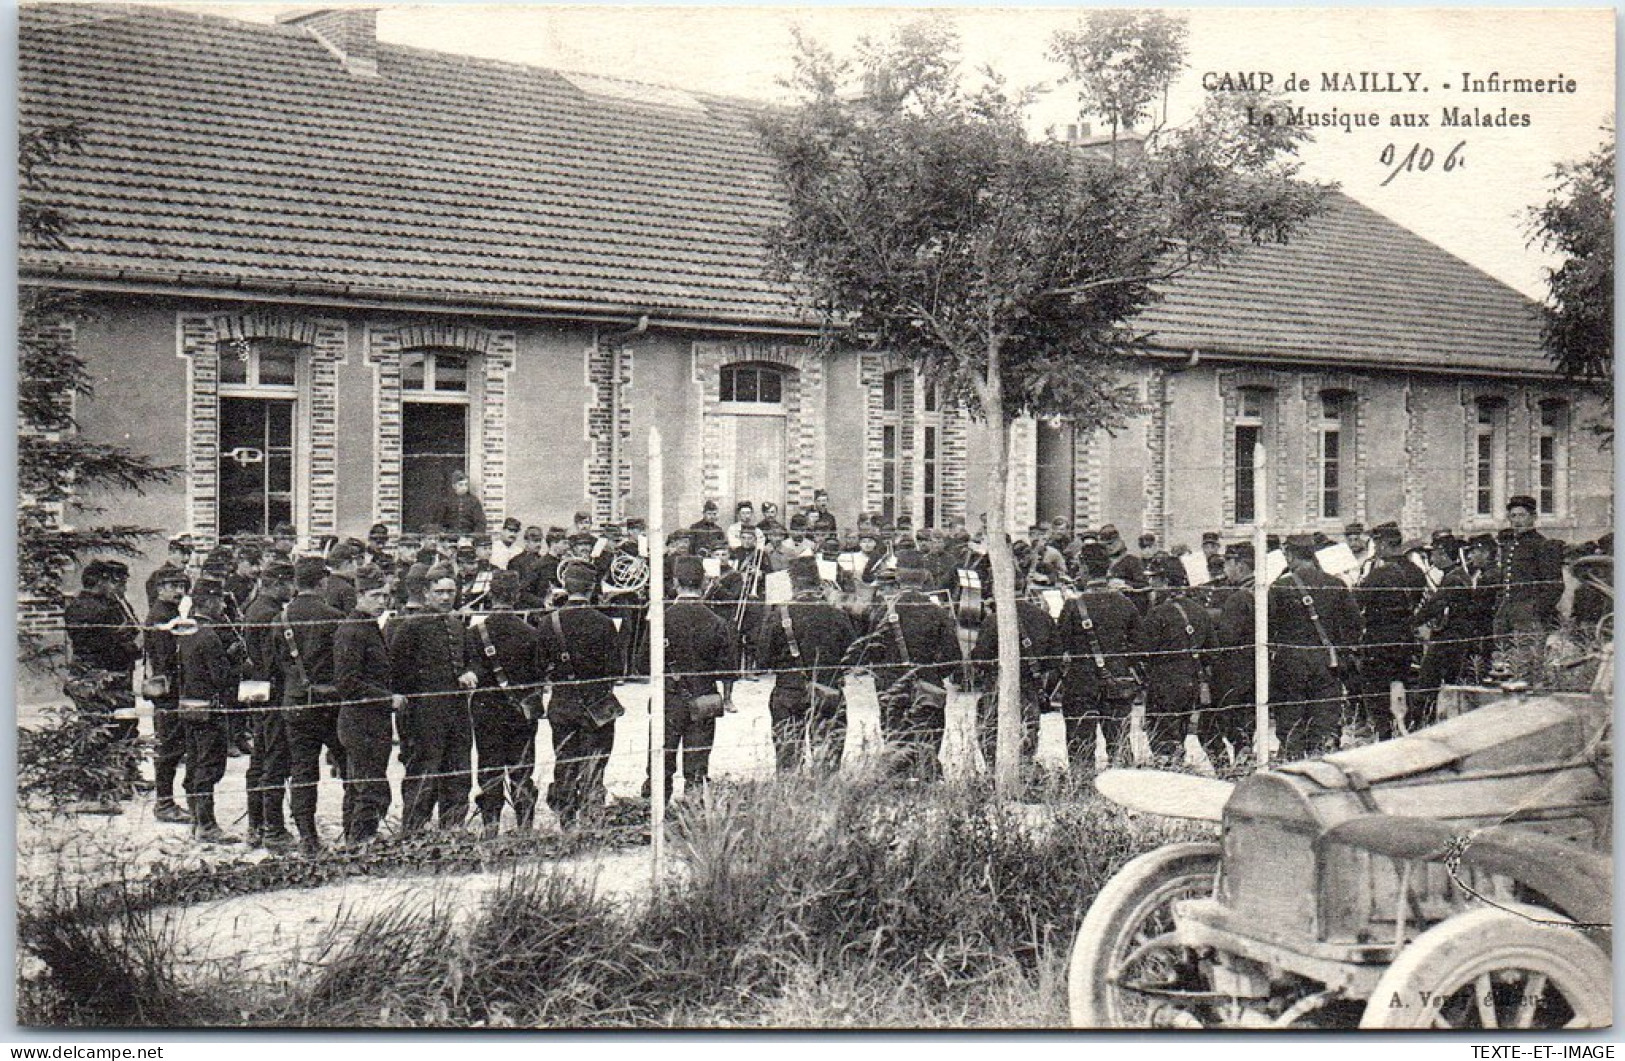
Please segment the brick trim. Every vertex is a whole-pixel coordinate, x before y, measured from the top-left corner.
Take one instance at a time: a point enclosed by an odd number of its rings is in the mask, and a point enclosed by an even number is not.
[[[586,348],[584,365],[588,392],[584,422],[584,439],[587,443],[584,472],[590,510],[595,521],[601,524],[616,518],[619,501],[631,490],[631,462],[627,456],[631,437],[631,416],[625,393],[631,384],[635,357],[632,345],[620,345],[596,340]],[[620,354],[618,379],[612,379],[616,374],[617,350]],[[619,405],[616,399],[617,387],[620,393]]]
[[[1351,521],[1367,520],[1367,485],[1366,460],[1368,449],[1369,382],[1366,377],[1348,373],[1310,373],[1302,377],[1302,397],[1305,404],[1304,418],[1305,442],[1303,453],[1305,476],[1302,517],[1306,526],[1341,526]],[[1317,406],[1321,395],[1327,392],[1351,394],[1353,453],[1345,450],[1340,465],[1340,489],[1353,503],[1353,509],[1334,517],[1322,517],[1319,510],[1319,440],[1316,436],[1310,446],[1311,422],[1320,420]]]
[[[1100,431],[1082,432],[1074,422],[1073,433],[1073,465],[1074,469],[1073,510],[1074,527],[1097,527],[1106,523],[1104,510],[1105,474],[1105,446],[1099,437]]]
[[[437,322],[396,325],[369,323],[364,330],[364,356],[373,369],[374,426],[373,443],[373,522],[386,524],[395,534],[403,530],[403,421],[406,396],[402,388],[401,359],[404,351],[426,349],[456,350],[476,359],[468,377],[479,385],[468,397],[470,410],[476,421],[470,437],[471,453],[478,461],[473,472],[488,524],[500,524],[505,512],[507,453],[508,385],[516,360],[517,341],[515,332]]]
[[[1404,383],[1404,400],[1406,415],[1404,443],[1405,463],[1402,473],[1402,492],[1401,523],[1404,528],[1415,531],[1426,529],[1429,523],[1426,502],[1426,483],[1429,466],[1426,397],[1428,387],[1416,387],[1408,376]]]
[[[696,341],[691,349],[691,380],[699,389],[701,479],[706,499],[715,499],[726,513],[738,498],[723,496],[727,433],[720,409],[720,369],[727,364],[764,363],[785,367],[783,401],[785,412],[785,465],[781,520],[811,504],[814,491],[824,484],[826,472],[826,444],[822,411],[826,406],[825,360],[819,346],[747,342]],[[767,498],[748,498],[758,505]]]
[[[295,483],[294,525],[305,538],[336,533],[338,395],[335,366],[346,359],[349,332],[345,321],[278,312],[253,311],[233,313],[181,313],[177,320],[177,354],[188,361],[186,405],[188,412],[186,451],[187,499],[187,530],[210,542],[217,537],[219,522],[218,448],[219,444],[219,343],[269,338],[298,343],[307,350],[297,401],[304,403],[303,416],[296,419],[296,448],[306,453],[304,483]]]
[[[1146,400],[1149,410],[1144,426],[1145,444],[1148,450],[1148,460],[1143,480],[1145,500],[1142,510],[1142,532],[1156,533],[1160,541],[1166,542],[1168,533],[1166,499],[1168,481],[1167,448],[1168,385],[1166,372],[1160,368],[1152,368],[1146,379]],[[1233,513],[1233,502],[1227,511]]]
[[[1270,526],[1276,522],[1272,519],[1288,495],[1287,463],[1290,450],[1285,425],[1289,419],[1285,407],[1290,377],[1270,370],[1241,368],[1219,370],[1215,377],[1221,398],[1223,439],[1222,443],[1223,493],[1222,533],[1241,534],[1252,528],[1254,524],[1238,524],[1235,519],[1237,495],[1237,475],[1234,434],[1240,408],[1240,392],[1245,389],[1268,390],[1272,395],[1273,412],[1265,424],[1270,437],[1270,464],[1274,470],[1273,482],[1266,498],[1266,512],[1257,514]]]

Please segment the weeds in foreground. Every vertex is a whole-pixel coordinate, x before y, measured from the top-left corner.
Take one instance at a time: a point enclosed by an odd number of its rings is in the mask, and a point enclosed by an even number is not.
[[[1056,791],[1053,801],[1034,807],[1001,803],[979,784],[907,786],[860,774],[831,779],[800,776],[714,789],[675,811],[673,850],[682,871],[646,902],[626,907],[594,894],[593,888],[533,864],[512,869],[474,912],[402,904],[371,919],[319,961],[315,975],[290,974],[258,987],[240,1003],[238,1022],[260,1026],[344,1027],[829,1026],[1036,1026],[1062,1023],[1063,965],[1075,926],[1100,885],[1128,858],[1189,831],[1154,819],[1136,818],[1081,792]],[[58,1001],[20,1016],[27,1024],[67,1007],[108,1026],[151,1021],[134,1002],[85,1009],[93,984],[60,976],[92,945],[112,949],[111,963],[133,963],[171,1024],[212,1024],[218,1012],[175,1013],[197,1003],[176,981],[162,940],[126,931],[102,938],[23,943],[53,971],[45,978]]]

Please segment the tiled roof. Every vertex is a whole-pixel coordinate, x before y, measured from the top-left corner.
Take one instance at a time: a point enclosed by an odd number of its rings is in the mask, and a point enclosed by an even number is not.
[[[1188,274],[1166,288],[1164,300],[1143,315],[1136,325],[1149,332],[1153,346],[1206,353],[1403,366],[1454,366],[1516,371],[1551,371],[1542,351],[1536,304],[1506,285],[1345,195],[1333,192],[1326,212],[1287,243],[1252,247],[1222,270]]]
[[[377,79],[353,76],[317,41],[296,25],[263,25],[175,11],[99,6],[24,8],[20,50],[20,107],[24,119],[78,119],[88,130],[85,152],[57,168],[51,185],[73,220],[67,251],[25,250],[23,266],[120,270],[128,277],[353,289],[364,293],[548,307],[612,308],[674,317],[765,322],[795,320],[787,295],[763,280],[760,229],[774,220],[773,172],[740,101],[688,93],[699,107],[649,104],[588,93],[554,71],[379,44]]]
[[[19,94],[24,121],[74,119],[87,130],[85,152],[53,168],[52,191],[73,218],[66,249],[22,248],[22,269],[209,290],[250,287],[376,300],[568,312],[648,313],[658,318],[767,327],[808,322],[786,291],[763,278],[761,230],[778,216],[773,171],[751,128],[752,104],[380,43],[377,79],[353,76],[306,31],[146,7],[49,4],[22,9]],[[1182,278],[1142,322],[1158,346],[1216,354],[1526,370],[1543,368],[1532,303],[1505,286],[1345,196],[1334,196],[1331,211],[1289,245],[1256,247],[1223,272]]]

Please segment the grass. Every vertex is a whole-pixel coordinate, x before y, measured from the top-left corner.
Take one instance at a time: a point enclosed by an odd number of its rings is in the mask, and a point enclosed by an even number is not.
[[[173,942],[154,927],[154,915],[131,908],[110,919],[66,904],[32,913],[22,944],[45,968],[19,1000],[22,1024],[57,1024],[65,1012],[81,1023],[339,1027],[866,1027],[1053,1026],[1064,1024],[1064,965],[1074,929],[1097,890],[1124,861],[1143,850],[1190,835],[1187,828],[1132,815],[1053,781],[1041,813],[995,800],[981,784],[901,785],[862,773],[831,779],[797,776],[758,783],[714,786],[705,798],[674,807],[672,850],[684,869],[644,902],[626,905],[598,896],[590,886],[532,865],[510,866],[477,910],[456,917],[430,899],[381,912],[307,968],[256,981],[182,983],[176,979]],[[59,916],[72,930],[42,930]]]

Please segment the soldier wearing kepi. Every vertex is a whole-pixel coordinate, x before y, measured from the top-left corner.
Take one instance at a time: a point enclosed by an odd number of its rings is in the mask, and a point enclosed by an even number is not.
[[[548,615],[540,627],[537,654],[539,677],[554,684],[547,712],[555,753],[554,778],[546,799],[564,827],[572,827],[582,815],[604,807],[603,772],[614,741],[614,721],[623,711],[614,695],[614,682],[620,672],[616,630],[610,618],[591,606],[590,596],[597,583],[597,570],[588,562],[574,561],[561,564],[560,577],[567,596],[562,606]]]
[[[322,847],[316,823],[317,796],[323,749],[332,752],[343,774],[343,751],[338,738],[338,692],[334,676],[334,633],[346,616],[326,603],[323,590],[327,573],[325,562],[318,557],[302,557],[294,564],[296,595],[282,611],[281,654],[285,688],[284,698],[290,784],[290,808],[302,851],[309,856],[319,853]]]
[[[186,755],[186,729],[177,712],[180,686],[177,637],[165,625],[179,617],[179,603],[189,587],[185,571],[173,570],[162,573],[155,583],[156,599],[149,610],[143,638],[149,686],[154,682],[165,687],[161,694],[153,690],[149,698],[154,706],[154,751],[155,795],[154,818],[161,822],[182,824],[191,822],[190,815],[174,801],[175,776]]]
[[[1125,594],[1113,588],[1108,574],[1112,560],[1104,545],[1089,542],[1080,548],[1080,567],[1087,580],[1085,589],[1065,603],[1057,624],[1057,648],[1066,657],[1062,682],[1062,709],[1069,760],[1075,773],[1093,769],[1096,726],[1102,728],[1110,756],[1125,750],[1129,723],[1138,684],[1133,674],[1132,655],[1139,636],[1140,611]]]
[[[195,840],[207,844],[231,844],[239,841],[220,828],[215,815],[215,787],[226,774],[228,726],[224,705],[238,682],[238,671],[229,658],[221,631],[224,625],[225,591],[223,580],[202,576],[193,589],[193,611],[199,625],[196,633],[178,640],[179,708],[185,729],[187,766],[185,785]]]
[[[1494,536],[1482,533],[1466,542],[1465,562],[1445,572],[1437,593],[1422,604],[1413,621],[1428,628],[1431,635],[1425,648],[1418,685],[1417,726],[1425,726],[1434,723],[1439,688],[1469,677],[1477,678],[1487,666],[1499,590],[1494,581],[1493,562],[1497,548]]]
[[[392,689],[408,697],[407,705],[397,716],[406,776],[402,783],[402,837],[422,831],[437,812],[440,828],[459,828],[466,822],[471,781],[472,734],[467,709],[467,691],[474,688],[478,680],[467,659],[463,620],[452,612],[458,591],[457,582],[448,571],[437,571],[429,585],[425,611],[400,617],[386,639],[391,659]]]
[[[1153,603],[1140,626],[1139,649],[1145,656],[1147,700],[1145,714],[1146,735],[1152,755],[1167,760],[1179,756],[1187,732],[1203,707],[1204,657],[1212,642],[1212,622],[1204,606],[1188,597],[1183,566],[1177,558],[1163,555],[1148,562],[1147,571]]]
[[[289,769],[286,725],[281,706],[285,698],[285,684],[281,661],[282,642],[279,618],[283,607],[293,598],[294,566],[280,559],[273,559],[264,567],[257,592],[250,600],[244,615],[245,639],[248,650],[247,678],[268,683],[270,690],[267,703],[252,705],[252,753],[245,778],[250,845],[278,849],[292,846],[296,839],[285,828],[284,806]]]
[[[500,570],[492,574],[489,588],[491,612],[473,623],[465,639],[465,653],[479,681],[470,706],[477,757],[479,790],[476,799],[486,837],[497,835],[505,801],[513,806],[519,832],[531,830],[539,796],[535,780],[535,747],[538,719],[528,718],[519,703],[526,693],[539,687],[536,665],[537,631],[514,611],[520,592],[521,577],[514,571]]]
[[[1359,641],[1360,617],[1349,588],[1319,568],[1311,535],[1289,535],[1283,546],[1289,568],[1269,587],[1269,640],[1271,644],[1270,693],[1275,724],[1287,759],[1306,758],[1337,747],[1340,731],[1345,680],[1351,648]]]
[[[135,751],[138,729],[133,685],[134,665],[141,655],[139,624],[124,597],[130,571],[121,561],[95,561],[87,563],[81,578],[82,592],[68,601],[64,609],[64,623],[72,653],[68,691],[80,713],[102,718],[112,738],[128,749],[126,765],[130,787],[141,788]],[[108,805],[97,809],[117,813],[116,805]]]
[[[904,549],[896,553],[897,596],[872,607],[864,657],[877,663],[872,668],[879,697],[882,737],[898,752],[894,770],[921,780],[933,780],[940,776],[939,754],[945,732],[946,680],[962,660],[955,623],[949,611],[933,602],[923,591],[929,575],[920,552]]]
[[[1391,522],[1372,527],[1370,536],[1377,554],[1375,562],[1358,587],[1357,601],[1362,613],[1364,629],[1360,650],[1359,701],[1363,715],[1381,741],[1393,738],[1396,727],[1390,700],[1390,683],[1406,683],[1419,648],[1413,618],[1428,588],[1425,573],[1404,554],[1399,526]]]
[[[1255,674],[1255,648],[1254,549],[1250,543],[1234,543],[1225,549],[1225,578],[1228,588],[1217,597],[1218,616],[1214,623],[1214,650],[1209,656],[1212,679],[1212,708],[1199,723],[1198,732],[1212,762],[1218,763],[1224,742],[1229,742],[1236,766],[1253,747],[1256,687]]]
[[[1031,766],[1037,748],[1040,720],[1059,655],[1056,625],[1049,613],[1040,603],[1025,596],[1017,596],[1016,607],[1019,632],[1020,664],[1020,705],[1021,737],[1018,762],[1023,773]],[[977,727],[981,751],[990,772],[997,769],[998,644],[996,615],[990,600],[988,614],[983,621],[970,657],[976,662],[977,683],[981,689],[976,706]],[[1016,590],[1019,595],[1027,590],[1018,571]],[[1034,576],[1033,589],[1038,589],[1038,576]]]
[[[355,573],[356,604],[345,623],[338,628],[334,637],[335,678],[341,702],[336,726],[345,761],[343,816],[344,840],[353,847],[373,841],[392,801],[386,773],[393,742],[392,713],[405,707],[406,697],[393,693],[391,663],[379,621],[388,601],[389,582],[380,569],[366,564]]]
[[[716,720],[731,707],[731,695],[735,677],[734,632],[704,604],[701,591],[705,579],[703,560],[679,555],[672,563],[678,598],[665,608],[666,673],[665,686],[665,737],[663,763],[667,798],[672,797],[672,783],[680,763],[686,795],[696,795],[708,781],[710,754],[715,741]],[[641,662],[648,664],[648,649],[644,649]]]
[[[1510,533],[1503,544],[1498,559],[1498,578],[1502,591],[1494,622],[1494,634],[1503,641],[1527,639],[1538,642],[1558,621],[1557,605],[1563,591],[1562,543],[1545,538],[1535,527],[1538,508],[1534,497],[1519,495],[1509,499],[1506,507]]]
[[[847,615],[824,599],[817,558],[803,557],[792,560],[787,568],[792,584],[792,602],[771,607],[759,639],[762,645],[762,665],[776,676],[768,704],[777,766],[780,771],[796,770],[809,750],[813,766],[833,770],[841,764],[847,725],[843,663],[857,636]]]

